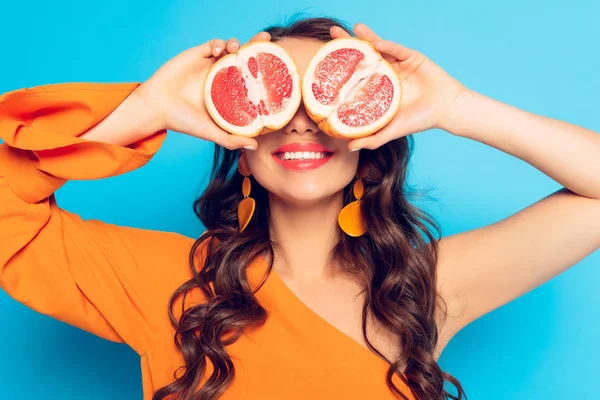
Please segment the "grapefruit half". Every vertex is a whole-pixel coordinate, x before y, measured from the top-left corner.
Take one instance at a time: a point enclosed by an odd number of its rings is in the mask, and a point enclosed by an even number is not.
[[[339,38],[327,42],[311,59],[302,80],[302,96],[307,113],[318,125],[320,129],[330,136],[353,139],[370,135],[387,125],[400,107],[402,92],[401,82],[394,69],[368,41],[356,38]]]
[[[244,45],[235,53],[224,56],[213,65],[206,76],[203,94],[206,108],[214,121],[223,129],[235,135],[252,137],[282,128],[293,118],[301,102],[300,74],[294,61],[282,47],[272,42],[255,42]]]

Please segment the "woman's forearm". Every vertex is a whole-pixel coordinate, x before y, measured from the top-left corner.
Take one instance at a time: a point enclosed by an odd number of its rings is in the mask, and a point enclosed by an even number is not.
[[[582,196],[600,199],[600,134],[573,124],[531,113],[500,102],[466,88],[457,99],[441,126],[439,127],[455,135],[472,139],[499,149],[527,162],[549,176],[568,189]]]
[[[109,143],[122,146],[126,146],[164,129],[156,114],[148,104],[146,104],[136,88],[129,95],[116,109],[100,122],[79,136],[81,138],[88,140]]]

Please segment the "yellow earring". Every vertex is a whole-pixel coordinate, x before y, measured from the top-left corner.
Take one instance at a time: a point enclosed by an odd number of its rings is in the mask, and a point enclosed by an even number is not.
[[[244,197],[238,205],[238,210],[239,232],[242,232],[246,228],[253,216],[255,209],[255,200],[249,196],[251,191],[251,182],[249,178],[251,174],[246,158],[245,152],[241,152],[238,162],[238,170],[244,177],[242,185],[242,192]]]
[[[367,231],[361,209],[361,199],[364,193],[364,185],[362,180],[363,174],[359,173],[356,177],[353,187],[353,194],[356,200],[346,205],[340,212],[338,216],[338,224],[343,231],[350,236],[354,237],[358,237],[362,235]]]

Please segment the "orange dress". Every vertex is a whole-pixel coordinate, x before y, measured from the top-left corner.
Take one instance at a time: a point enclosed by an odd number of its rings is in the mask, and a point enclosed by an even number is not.
[[[173,343],[173,331],[168,318],[168,300],[179,285],[190,278],[188,256],[194,239],[175,233],[119,226],[96,220],[86,220],[57,206],[54,192],[69,179],[97,179],[125,173],[145,165],[160,148],[168,132],[162,131],[128,146],[120,146],[82,139],[78,136],[110,114],[139,84],[67,83],[18,90],[0,95],[0,137],[5,143],[0,145],[0,285],[12,298],[36,310],[104,338],[129,344],[141,357],[144,399],[150,399],[155,390],[173,381],[174,371],[184,362]],[[221,398],[225,400],[238,399],[398,399],[385,384],[386,362],[323,319],[300,300],[273,270],[256,296],[270,314],[263,326],[244,333],[238,341],[226,349],[234,361],[236,372],[234,381]],[[250,283],[257,283],[266,270],[267,262],[257,257],[247,268]],[[416,399],[410,389],[395,375],[394,382],[411,399]],[[203,301],[198,296],[191,301]]]

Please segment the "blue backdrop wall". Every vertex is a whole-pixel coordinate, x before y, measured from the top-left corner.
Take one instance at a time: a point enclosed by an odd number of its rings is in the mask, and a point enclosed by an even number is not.
[[[178,0],[159,2],[106,0],[102,2],[63,1],[45,2],[3,3],[0,15],[0,92],[43,84],[76,81],[107,82],[144,81],[162,64],[179,52],[214,37],[248,39],[258,30],[302,10],[311,15],[331,15],[352,23],[365,21],[382,36],[419,50],[472,89],[521,108],[600,131],[599,100],[600,26],[597,22],[600,4],[593,0],[505,0],[497,3],[474,0],[439,1],[355,0],[312,2],[300,0],[282,2],[278,0],[213,2]],[[450,342],[440,360],[441,367],[460,379],[470,399],[593,399],[597,390],[600,326],[600,255],[598,251],[563,274],[536,289],[467,326]],[[108,342],[29,310],[0,291],[0,397],[14,399],[141,399],[138,355],[125,346]],[[479,227],[507,217],[561,187],[532,166],[490,147],[437,130],[416,134],[416,149],[411,167],[411,183],[432,190],[438,201],[424,205],[441,223],[445,235]],[[82,216],[118,224],[178,232],[195,238],[204,230],[192,213],[192,202],[205,181],[211,158],[212,144],[171,132],[161,150],[146,167],[125,175],[98,181],[70,182],[56,193],[59,205]],[[156,191],[157,183],[169,190]]]

